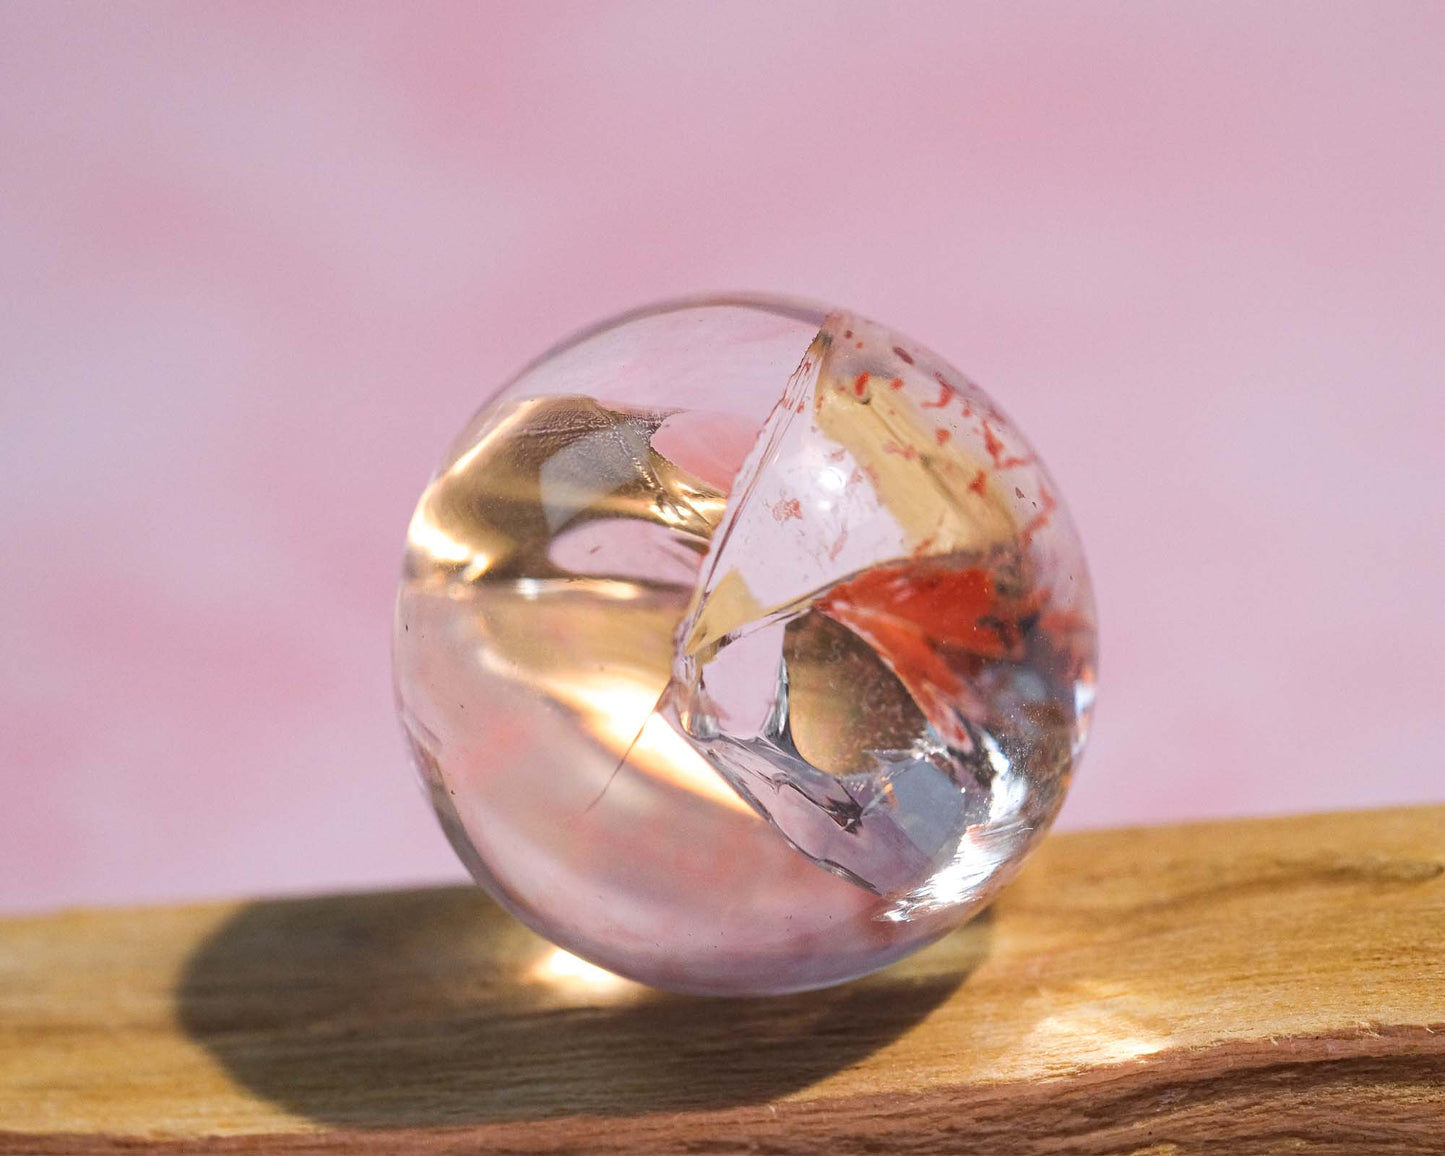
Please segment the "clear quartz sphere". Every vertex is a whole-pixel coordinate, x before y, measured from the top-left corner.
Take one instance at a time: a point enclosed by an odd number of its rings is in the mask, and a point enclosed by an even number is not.
[[[658,987],[702,993],[775,993],[827,985],[867,973],[918,949],[978,911],[1015,871],[1055,817],[1086,738],[1096,666],[1094,606],[1080,542],[1044,465],[992,399],[955,369],[913,341],[846,311],[758,297],[719,297],[658,305],[615,318],[561,344],[510,381],[465,428],[421,497],[410,524],[395,621],[394,664],[399,711],[413,755],[452,845],[482,885],[521,920],[560,946],[607,969]]]

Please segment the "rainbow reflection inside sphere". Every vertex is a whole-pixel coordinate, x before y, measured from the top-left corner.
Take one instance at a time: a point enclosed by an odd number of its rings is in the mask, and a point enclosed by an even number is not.
[[[658,987],[704,993],[774,993],[832,984],[869,972],[918,949],[978,911],[1013,873],[1056,815],[1085,741],[1096,673],[1095,613],[1082,548],[1051,477],[1019,431],[980,388],[918,343],[846,311],[757,297],[722,297],[654,306],[609,321],[561,344],[508,383],[465,428],[421,497],[410,525],[395,622],[394,661],[399,710],[414,756],[451,843],[482,885],[514,914],[558,945],[607,969]]]

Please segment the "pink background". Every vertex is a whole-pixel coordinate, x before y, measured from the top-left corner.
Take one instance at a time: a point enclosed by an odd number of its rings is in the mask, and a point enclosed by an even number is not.
[[[1067,493],[1090,549],[1103,623],[1104,663],[1096,740],[1062,822],[1077,826],[1440,799],[1445,637],[1445,7],[1437,4],[559,5],[65,5],[0,4],[0,582],[0,908],[397,883],[461,876],[411,780],[391,710],[387,648],[394,577],[409,509],[444,445],[496,382],[569,329],[646,300],[711,288],[760,288],[846,302],[932,345],[992,389],[1043,451]]]

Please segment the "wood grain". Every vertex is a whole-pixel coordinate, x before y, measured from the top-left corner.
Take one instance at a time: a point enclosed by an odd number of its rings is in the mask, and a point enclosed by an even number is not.
[[[1445,1153],[1445,808],[1075,834],[1051,839],[989,915],[886,973],[834,991],[751,1002],[662,996],[579,966],[518,926],[470,888],[136,910],[83,911],[0,921],[0,1152],[631,1152],[1328,1153]]]

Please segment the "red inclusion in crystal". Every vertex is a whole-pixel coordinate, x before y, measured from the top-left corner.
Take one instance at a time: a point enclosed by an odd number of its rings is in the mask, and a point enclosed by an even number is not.
[[[952,386],[946,382],[939,380],[940,393],[935,401],[925,401],[920,404],[925,408],[944,408],[953,397],[955,392]]]
[[[1032,459],[1022,456],[1008,454],[1006,445],[993,429],[986,419],[982,424],[985,440],[985,448],[992,458],[995,468],[1000,470],[1028,464]]]
[[[779,522],[783,522],[792,519],[800,519],[804,516],[799,498],[795,497],[780,501],[771,507],[771,511],[775,520]]]
[[[973,744],[957,717],[957,705],[971,702],[974,696],[959,667],[966,665],[949,659],[948,654],[958,652],[984,659],[1021,659],[1024,653],[1025,619],[1036,614],[1045,599],[1042,594],[1022,600],[999,594],[989,570],[978,566],[951,570],[928,558],[913,562],[872,569],[829,590],[817,603],[817,609],[863,638],[895,673],[946,740],[964,750]]]

